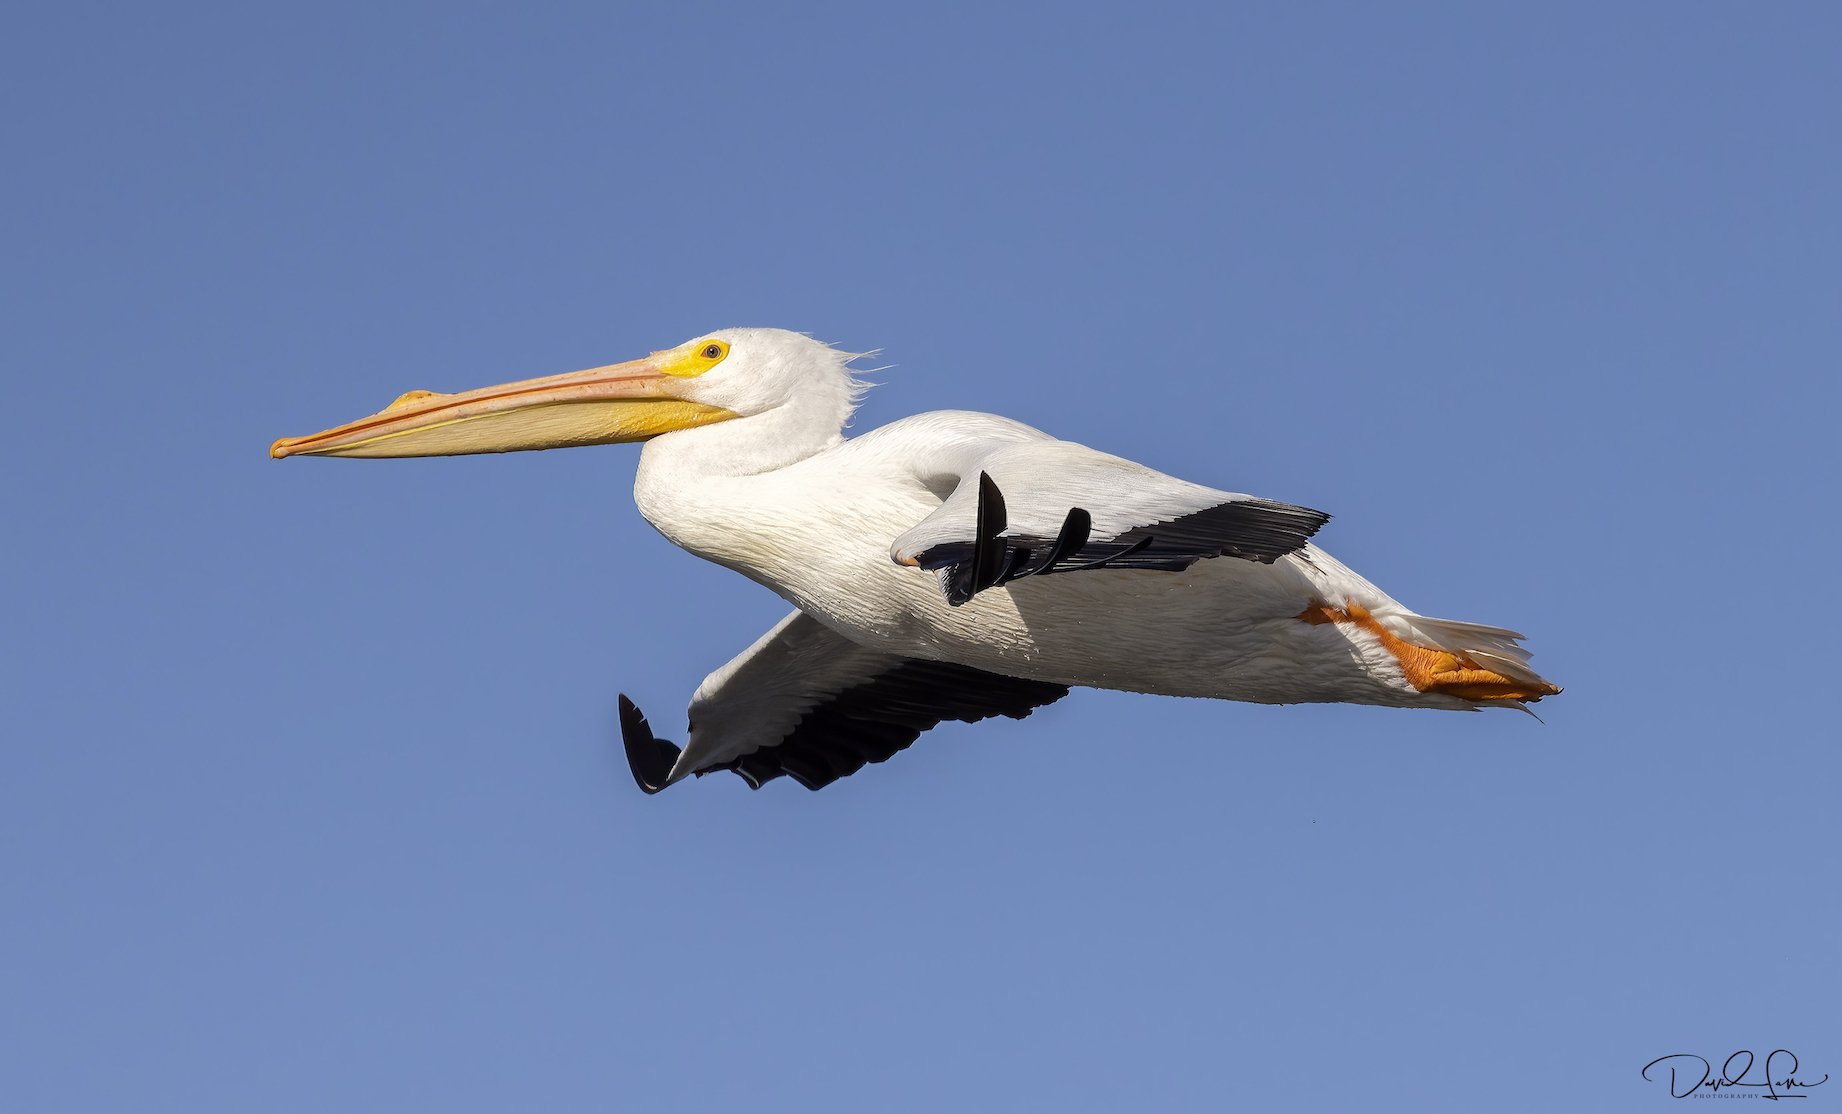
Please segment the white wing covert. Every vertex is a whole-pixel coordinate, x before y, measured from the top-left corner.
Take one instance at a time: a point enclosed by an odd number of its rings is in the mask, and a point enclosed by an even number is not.
[[[796,610],[743,653],[705,679],[690,702],[687,744],[682,748],[654,736],[644,714],[623,694],[620,698],[620,725],[630,768],[639,787],[650,795],[685,777],[723,770],[734,771],[754,789],[785,774],[814,791],[907,748],[923,732],[946,720],[974,722],[997,714],[1019,719],[1069,693],[1065,685],[1009,677],[950,662],[903,657],[861,647]]]

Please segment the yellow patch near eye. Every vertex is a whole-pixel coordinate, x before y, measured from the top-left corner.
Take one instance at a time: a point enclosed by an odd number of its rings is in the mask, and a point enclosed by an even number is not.
[[[691,378],[701,375],[722,362],[730,352],[729,343],[719,340],[702,340],[665,355],[658,367],[665,374],[681,378]]]

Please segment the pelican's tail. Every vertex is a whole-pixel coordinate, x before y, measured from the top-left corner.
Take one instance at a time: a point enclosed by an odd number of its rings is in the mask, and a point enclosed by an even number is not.
[[[1422,692],[1454,697],[1482,706],[1499,705],[1520,706],[1563,691],[1529,667],[1530,654],[1521,644],[1524,635],[1504,628],[1418,615],[1404,610],[1389,610],[1378,616],[1352,600],[1343,609],[1319,604],[1298,617],[1309,623],[1346,623],[1373,634],[1397,660],[1409,683]]]
[[[1412,639],[1441,659],[1435,663],[1430,690],[1481,702],[1502,701],[1534,702],[1562,691],[1529,666],[1530,653],[1521,643],[1523,634],[1500,627],[1415,615],[1401,617],[1395,621],[1420,637]]]

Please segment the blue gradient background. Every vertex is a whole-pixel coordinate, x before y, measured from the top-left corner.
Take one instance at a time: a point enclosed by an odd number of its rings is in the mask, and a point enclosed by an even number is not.
[[[1639,1067],[1666,1052],[1796,1049],[1820,1110],[1841,1101],[1835,598],[1838,367],[1842,367],[1842,19],[1831,4],[1671,4],[1189,7],[593,6],[44,6],[14,9],[4,41],[5,722],[0,758],[0,1103],[16,1111],[1671,1109]],[[1325,546],[1418,610],[1526,629],[1542,669],[1569,689],[1535,720],[1334,707],[1273,708],[1083,692],[1025,722],[950,727],[823,794],[717,777],[642,798],[614,747],[616,690],[674,729],[693,686],[785,611],[763,589],[669,547],[631,508],[631,447],[436,461],[271,463],[267,443],[370,412],[407,388],[455,389],[623,359],[729,324],[777,324],[885,355],[858,429],[935,407],[993,410],[1199,481],[1329,509]]]

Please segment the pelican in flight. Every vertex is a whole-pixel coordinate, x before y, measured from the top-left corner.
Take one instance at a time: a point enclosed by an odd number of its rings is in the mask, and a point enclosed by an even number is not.
[[[795,609],[695,690],[683,748],[658,737],[625,694],[619,698],[619,725],[635,781],[650,794],[694,774],[731,770],[755,788],[784,774],[814,790],[897,753],[938,722],[1025,716],[1079,686],[1265,703],[1336,702],[1458,710],[1525,705],[1561,691],[1532,670],[1516,631],[1417,615],[1310,542],[1329,516],[1317,510],[1193,484],[995,415],[958,411],[923,413],[847,440],[842,432],[864,387],[848,368],[855,356],[785,329],[724,329],[630,362],[452,394],[411,390],[378,413],[313,435],[275,441],[271,456],[397,457],[471,454],[643,441],[634,493],[640,513],[672,543],[760,582]]]

